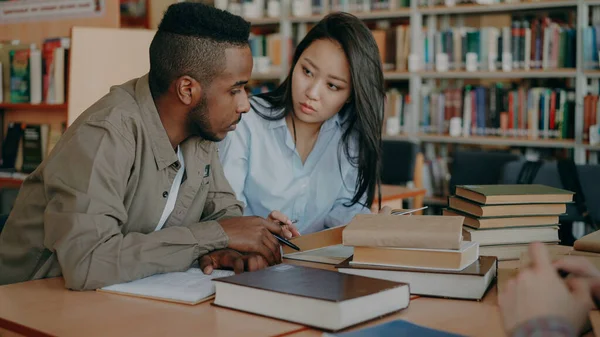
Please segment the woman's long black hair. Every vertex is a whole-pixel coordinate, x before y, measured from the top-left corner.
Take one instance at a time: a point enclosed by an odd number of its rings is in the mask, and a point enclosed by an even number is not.
[[[349,64],[352,84],[352,92],[349,100],[339,112],[344,120],[344,129],[340,144],[345,154],[353,166],[358,167],[358,175],[356,183],[356,191],[350,203],[344,206],[348,207],[360,202],[366,192],[367,197],[365,206],[369,207],[373,203],[375,191],[380,191],[381,141],[385,95],[382,65],[378,47],[372,34],[363,22],[353,15],[346,13],[333,13],[328,15],[309,31],[305,38],[299,43],[295,51],[287,78],[275,90],[257,96],[270,104],[270,111],[279,113],[273,114],[261,114],[258,109],[253,109],[263,118],[269,120],[280,120],[293,111],[292,86],[292,75],[295,67],[301,55],[314,41],[327,39],[338,43],[344,51]],[[350,142],[353,137],[357,137],[358,145],[358,156],[352,156],[350,152]],[[381,198],[379,193],[379,207],[381,204]],[[254,99],[252,104],[259,104]]]

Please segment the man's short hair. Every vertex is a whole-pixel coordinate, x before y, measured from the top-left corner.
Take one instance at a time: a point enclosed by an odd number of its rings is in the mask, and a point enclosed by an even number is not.
[[[241,47],[248,44],[250,29],[250,23],[240,17],[219,9],[199,3],[185,2],[171,5],[166,11],[150,46],[150,70],[149,75],[150,87],[152,94],[155,98],[165,93],[173,80],[185,75],[191,76],[205,86],[209,86],[212,79],[223,71],[225,66],[225,49],[232,47]]]

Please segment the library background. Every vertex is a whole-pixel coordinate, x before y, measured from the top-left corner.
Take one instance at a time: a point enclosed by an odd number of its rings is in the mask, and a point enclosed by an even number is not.
[[[598,165],[600,100],[600,0],[275,0],[215,0],[213,5],[243,16],[252,23],[251,47],[255,63],[249,94],[271,90],[285,77],[295,45],[318,20],[331,11],[345,11],[355,14],[369,26],[378,44],[384,66],[387,95],[384,124],[384,154],[383,183],[425,188],[426,214],[441,214],[456,185],[535,182],[560,187],[566,184],[557,164],[567,159],[575,162],[586,203],[593,219],[600,219],[600,169]],[[0,215],[9,213],[21,182],[49,153],[64,131],[82,111],[107,92],[110,86],[144,74],[148,70],[147,49],[163,12],[174,0],[51,0],[47,1],[0,1],[0,119],[2,134],[0,177]],[[572,233],[576,238],[591,230],[576,204],[570,206],[565,222],[573,223]]]

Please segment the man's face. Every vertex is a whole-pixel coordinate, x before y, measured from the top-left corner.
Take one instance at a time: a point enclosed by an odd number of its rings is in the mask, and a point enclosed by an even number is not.
[[[253,63],[251,52],[249,46],[233,47],[225,49],[225,70],[215,78],[208,88],[203,88],[201,101],[189,111],[190,133],[211,141],[220,141],[224,139],[229,131],[234,131],[244,112],[249,112],[250,106],[245,86],[250,79]]]

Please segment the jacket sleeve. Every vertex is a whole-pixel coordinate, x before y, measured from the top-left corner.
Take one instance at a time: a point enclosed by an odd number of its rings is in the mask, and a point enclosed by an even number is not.
[[[226,246],[227,238],[217,221],[199,222],[186,227],[182,226],[172,227],[149,233],[122,233],[121,226],[136,219],[129,219],[123,202],[130,171],[134,160],[134,144],[107,121],[99,122],[88,122],[79,126],[75,134],[47,161],[44,177],[47,206],[44,214],[45,246],[57,255],[67,288],[78,290],[94,289],[113,284],[125,282],[160,273],[185,270],[203,253]]]
[[[566,321],[562,318],[558,317],[541,317],[539,318],[532,319],[521,324],[514,329],[510,335],[512,337],[533,337],[537,336],[552,337],[573,337],[577,336],[576,330]]]

